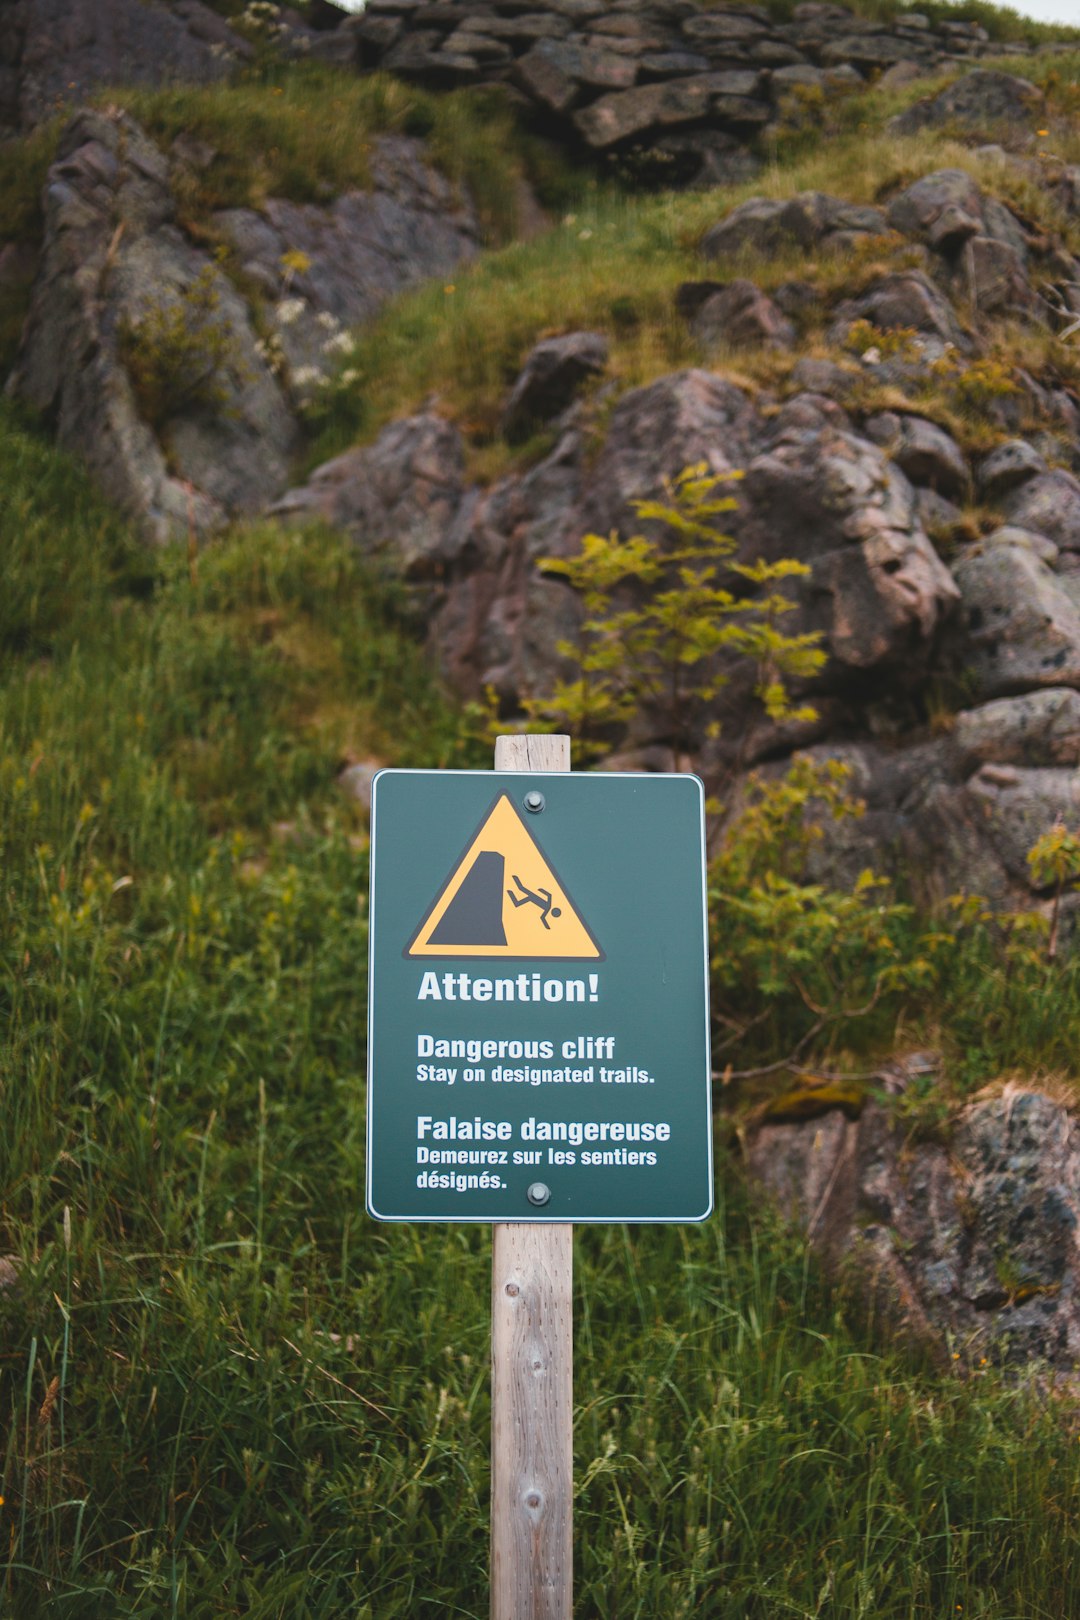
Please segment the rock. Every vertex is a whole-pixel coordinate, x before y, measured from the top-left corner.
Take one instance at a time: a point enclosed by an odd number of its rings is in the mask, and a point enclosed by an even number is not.
[[[915,509],[919,522],[932,540],[936,541],[943,535],[947,536],[963,520],[963,513],[960,507],[931,488],[922,486],[915,489]]]
[[[997,124],[1027,131],[1043,107],[1043,97],[1039,90],[1027,80],[998,71],[976,69],[965,74],[940,93],[915,104],[889,121],[888,128],[898,134],[913,134],[924,128],[951,125],[991,132]]]
[[[796,336],[795,326],[781,312],[774,302],[750,281],[737,279],[710,294],[701,305],[691,321],[691,329],[696,339],[707,346],[723,343],[738,347],[751,346],[785,349],[793,347]]]
[[[884,94],[904,87],[922,77],[926,76],[929,70],[924,64],[906,57],[896,61],[884,71],[876,82],[876,88]]]
[[[894,198],[888,209],[888,222],[895,229],[925,242],[935,251],[951,253],[984,229],[983,202],[979,188],[965,170],[940,170],[923,177]]]
[[[1023,258],[1012,245],[978,234],[964,244],[958,281],[969,297],[974,311],[981,314],[1012,312],[1021,313],[1035,305],[1035,295],[1027,278]]]
[[[663,478],[701,460],[719,475],[743,468],[744,476],[734,490],[738,507],[724,519],[744,559],[794,557],[811,565],[811,578],[790,584],[799,609],[785,623],[785,630],[820,630],[831,658],[822,679],[825,690],[837,690],[869,669],[894,669],[916,679],[959,597],[955,586],[916,520],[912,487],[876,446],[845,429],[843,414],[805,397],[792,400],[769,422],[761,421],[743,392],[704,373],[688,370],[626,394],[613,412],[606,441],[593,467],[584,518],[590,530],[629,533],[630,500],[658,495]]]
[[[466,542],[466,536],[455,524],[464,500],[464,452],[457,428],[430,412],[391,424],[370,446],[351,450],[317,468],[306,485],[289,491],[270,507],[267,515],[294,523],[323,521],[347,532],[365,556],[380,561],[387,571],[411,581],[440,580]]]
[[[909,48],[904,41],[884,36],[869,36],[847,35],[825,44],[820,54],[823,64],[828,66],[851,65],[871,72],[892,66],[904,60]]]
[[[792,384],[799,390],[829,397],[842,403],[850,397],[858,382],[858,375],[832,360],[805,357],[796,362],[791,375]]]
[[[855,1276],[871,1296],[877,1317],[947,1367],[958,1353],[969,1366],[992,1360],[1025,1372],[1035,1364],[1071,1376],[1080,1350],[1076,1232],[1080,1217],[1080,1159],[1075,1121],[1067,1109],[1036,1090],[1012,1083],[993,1096],[980,1096],[960,1113],[948,1144],[914,1139],[887,1103],[869,1100],[854,1119],[836,1108],[796,1123],[766,1123],[750,1140],[747,1162],[752,1175],[837,1267]],[[921,1054],[889,1065],[876,1084],[885,1094],[900,1094],[935,1067],[934,1058]]]
[[[1043,457],[1024,439],[1013,439],[999,446],[980,463],[976,473],[976,482],[980,497],[989,502],[995,502],[1025,481],[1047,471]]]
[[[444,278],[478,254],[481,228],[473,207],[450,182],[430,167],[422,142],[406,136],[380,136],[371,141],[371,192],[348,191],[326,206],[269,198],[261,209],[229,209],[214,215],[214,224],[234,249],[243,272],[270,300],[267,312],[293,384],[298,373],[310,383],[298,391],[307,398],[312,383],[331,374],[347,356],[351,340],[346,329],[370,322],[390,298],[425,278]],[[305,267],[283,272],[290,255],[302,255]]]
[[[634,85],[638,70],[636,62],[629,58],[610,51],[591,50],[568,41],[541,40],[515,64],[515,82],[537,101],[560,113],[565,113],[581,99],[584,86],[607,90],[628,90]]]
[[[608,344],[602,333],[576,332],[543,341],[533,349],[515,383],[503,413],[501,428],[504,437],[511,443],[525,439],[539,426],[550,421],[564,410],[587,381],[603,372],[607,362]]]
[[[826,689],[842,688],[846,679],[869,669],[892,669],[907,679],[927,664],[936,640],[958,600],[957,589],[918,522],[911,485],[877,447],[830,420],[815,404],[796,399],[784,407],[771,425],[767,447],[748,461],[739,495],[740,511],[731,526],[754,555],[791,556],[811,564],[810,581],[792,591],[802,605],[799,627],[822,631],[831,660],[822,679]]]
[[[974,770],[986,763],[1035,767],[1080,766],[1080,694],[1068,688],[1051,688],[1014,697],[1006,697],[956,715],[952,735],[964,770]]]
[[[647,52],[639,60],[639,72],[643,82],[684,77],[708,71],[710,63],[706,57],[692,52],[678,51]]]
[[[746,251],[768,253],[792,241],[805,249],[815,248],[834,235],[882,234],[887,228],[885,216],[876,208],[854,205],[822,193],[809,192],[784,201],[754,197],[740,205],[708,231],[702,241],[701,250],[706,260],[714,260]]]
[[[462,537],[458,564],[450,566],[446,587],[431,618],[430,641],[441,666],[458,690],[480,695],[490,689],[510,705],[524,695],[548,693],[557,679],[573,678],[574,668],[557,650],[561,642],[574,642],[580,631],[581,605],[575,593],[561,580],[545,575],[537,565],[544,556],[567,556],[580,544],[584,470],[583,443],[577,431],[566,432],[546,459],[523,476],[513,476],[469,498],[458,522]]]
[[[1002,510],[1010,524],[1034,531],[1045,536],[1064,552],[1080,554],[1080,481],[1072,474],[1062,469],[1054,469],[1034,476],[1009,493],[1002,502]]]
[[[761,160],[733,135],[717,129],[694,129],[661,135],[650,142],[649,153],[665,171],[656,177],[666,186],[684,186],[703,189],[744,184],[755,177],[761,168]],[[638,159],[640,169],[649,167]]]
[[[755,72],[713,72],[639,87],[606,95],[574,115],[574,123],[591,148],[601,150],[623,143],[650,129],[716,118],[721,124],[750,127],[768,122],[770,115],[769,104],[756,98],[761,76]]]
[[[8,0],[2,31],[6,37],[0,58],[10,75],[10,86],[0,111],[0,122],[18,129],[32,128],[62,109],[89,99],[95,90],[112,85],[160,85],[178,81],[206,84],[222,80],[239,64],[251,60],[251,46],[201,0],[182,0],[169,6],[160,0]]]
[[[935,424],[923,418],[912,416],[899,416],[889,413],[869,419],[866,425],[868,436],[888,451],[894,461],[914,484],[926,486],[948,497],[963,499],[970,490],[970,476],[965,458],[955,440]]]
[[[824,93],[827,82],[827,76],[824,70],[806,62],[778,67],[772,74],[771,85],[774,95],[779,97],[799,88],[814,90]]]
[[[956,796],[967,803],[970,821],[978,823],[981,842],[990,845],[996,858],[1018,891],[1025,887],[1037,891],[1026,856],[1035,843],[1059,821],[1075,826],[1080,812],[1080,779],[1073,769],[1024,769],[985,763]]]
[[[970,351],[971,344],[960,327],[950,302],[921,270],[909,270],[892,273],[879,278],[858,297],[840,304],[835,312],[836,321],[829,335],[832,342],[845,343],[851,323],[864,319],[883,331],[908,330],[928,335],[965,352]]]
[[[280,390],[259,352],[246,307],[219,268],[175,227],[166,159],[127,115],[81,112],[63,132],[46,186],[44,245],[17,367],[8,388],[55,424],[60,444],[85,459],[105,493],[156,542],[211,530],[232,514],[253,512],[284,483],[297,432]],[[162,415],[156,426],[168,445],[168,459],[146,420],[128,368],[141,340],[145,367],[164,367],[155,386]],[[172,342],[154,332],[178,320],[182,339]]]
[[[1030,539],[1019,530],[1006,528],[954,564],[953,574],[963,599],[961,657],[980,697],[990,698],[1043,687],[1080,684],[1080,610]]]

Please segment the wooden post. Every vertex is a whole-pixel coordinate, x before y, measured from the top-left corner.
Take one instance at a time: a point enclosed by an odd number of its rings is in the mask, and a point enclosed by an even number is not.
[[[556,1223],[493,1225],[492,1376],[491,1620],[571,1620],[573,1583],[572,1548],[572,1224]],[[496,771],[547,772],[570,771],[570,739],[564,735],[499,736],[495,749]]]

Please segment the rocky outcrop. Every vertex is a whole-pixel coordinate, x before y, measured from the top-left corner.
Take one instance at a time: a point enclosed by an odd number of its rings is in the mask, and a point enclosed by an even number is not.
[[[254,512],[285,478],[297,431],[277,382],[260,358],[247,307],[217,266],[176,227],[166,161],[127,115],[83,112],[74,119],[62,136],[46,189],[44,245],[19,362],[10,390],[55,425],[59,442],[85,459],[105,493],[155,541],[217,527],[231,513]],[[195,372],[198,401],[166,412],[152,430],[133,381],[132,356],[140,343],[148,370],[158,369],[163,394],[181,400]]]
[[[439,586],[428,607],[431,641],[447,671],[474,693],[492,685],[510,703],[546,690],[559,668],[555,635],[544,641],[553,614],[563,635],[575,627],[577,599],[557,580],[545,580],[539,563],[545,555],[570,555],[586,532],[633,532],[632,500],[660,496],[664,482],[688,464],[703,460],[717,474],[743,473],[737,507],[727,521],[744,557],[792,555],[809,564],[810,578],[792,585],[792,630],[820,630],[830,655],[821,690],[842,692],[853,678],[913,678],[927,664],[959,594],[919,522],[912,485],[876,445],[857,435],[838,407],[810,396],[795,399],[776,415],[763,418],[748,395],[707,372],[687,370],[626,394],[614,409],[602,449],[586,468],[582,435],[569,423],[551,455],[530,473],[507,478],[488,491],[462,489],[454,452],[453,502],[438,540],[422,522],[423,579]],[[416,578],[416,529],[401,509],[425,483],[402,448],[437,432],[430,417],[393,425],[368,449],[337,460],[275,508],[283,516],[317,512],[347,526],[366,550],[381,535],[397,551],[400,570]],[[527,629],[528,644],[517,655],[510,625]],[[438,442],[447,446],[456,431],[444,424]]]
[[[427,276],[443,274],[478,252],[479,226],[469,202],[427,162],[419,140],[389,135],[372,142],[372,191],[347,193],[325,207],[269,199],[261,210],[237,209],[216,216],[216,229],[235,246],[248,298],[253,285],[263,293],[258,334],[252,309],[217,263],[176,225],[170,161],[127,115],[83,112],[64,131],[46,187],[45,236],[20,355],[9,389],[55,425],[60,442],[88,462],[105,493],[155,541],[214,530],[235,516],[251,514],[285,488],[299,433],[296,414],[349,359],[355,327],[371,320],[389,297]],[[190,160],[184,150],[172,154],[173,168]]]
[[[1079,417],[1072,396],[1021,376],[987,406],[1005,422],[1038,410],[1048,429],[973,459],[929,408],[859,409],[859,372],[916,392],[935,376],[962,379],[983,354],[983,311],[954,304],[965,251],[980,241],[1008,249],[1028,282],[1062,251],[956,169],[923,176],[877,210],[813,192],[785,201],[752,197],[705,232],[702,246],[720,278],[679,284],[672,299],[707,359],[717,345],[786,347],[796,342],[807,308],[851,354],[848,364],[803,356],[792,369],[788,390],[754,392],[692,367],[605,401],[601,441],[572,397],[580,381],[603,362],[599,333],[545,339],[528,359],[504,406],[503,432],[518,438],[521,401],[532,425],[546,419],[555,447],[535,468],[503,477],[491,490],[469,485],[458,431],[432,413],[391,426],[372,446],[339,459],[277,505],[286,517],[316,513],[346,526],[359,545],[409,581],[438,661],[455,686],[472,696],[492,687],[508,711],[549,691],[567,670],[557,644],[574,638],[581,605],[560,578],[545,576],[543,558],[575,554],[585,533],[635,533],[634,502],[655,497],[681,468],[698,463],[733,482],[734,509],[724,519],[743,563],[793,557],[808,566],[807,578],[787,581],[786,632],[817,634],[828,659],[806,690],[818,720],[795,728],[747,721],[750,676],[733,664],[712,710],[720,735],[700,735],[696,765],[709,780],[725,781],[738,761],[780,769],[795,745],[846,764],[868,814],[830,827],[814,857],[816,877],[844,886],[868,866],[901,874],[925,900],[967,889],[1006,909],[1043,904],[1025,855],[1059,816],[1076,823],[1074,732],[1040,718],[1043,699],[1068,719],[1072,689],[1080,690],[1080,481],[1061,465]],[[872,272],[857,293],[825,309],[811,282],[785,281],[772,296],[740,273],[746,255],[801,247],[806,254],[876,236],[887,258],[899,231],[910,239],[924,266]],[[949,726],[927,727],[929,690],[962,674],[970,706]],[[642,714],[623,743],[643,762],[664,742],[661,717]],[[414,447],[438,440],[441,501],[433,509]],[[972,541],[971,499],[980,500],[982,537]],[[933,542],[939,535],[953,546],[947,567]]]
[[[1027,129],[1043,107],[1043,95],[1029,81],[998,71],[976,70],[965,75],[936,95],[916,103],[891,121],[890,128],[899,134],[911,134],[928,127],[955,125],[986,133],[989,138],[1002,126]]]
[[[703,10],[689,0],[627,0],[614,10],[600,0],[560,0],[529,10],[524,0],[445,0],[425,5],[412,0],[370,0],[356,29],[361,62],[431,86],[504,83],[545,127],[599,154],[663,150],[669,167],[657,167],[658,178],[704,184],[745,177],[733,157],[755,131],[780,119],[799,120],[804,104],[870,80],[884,69],[914,76],[975,57],[989,45],[985,30],[970,21],[933,25],[919,15],[902,16],[893,23],[872,22],[833,4],[801,3],[785,23],[754,4]]]
[[[510,442],[522,441],[535,429],[558,416],[587,382],[601,374],[607,362],[609,344],[601,333],[579,332],[541,342],[531,353],[514,386],[504,409],[501,424],[503,436]]]
[[[969,1103],[951,1125],[949,1140],[914,1140],[896,1118],[896,1104],[926,1079],[940,1080],[938,1059],[920,1054],[886,1067],[875,1084],[885,1100],[869,1099],[855,1118],[837,1108],[800,1121],[768,1120],[752,1135],[747,1152],[750,1174],[805,1231],[839,1271],[853,1277],[874,1303],[879,1321],[943,1363],[959,1360],[968,1370],[991,1362],[1020,1369],[1035,1361],[1048,1370],[1074,1375],[1080,1355],[1080,1137],[1073,1112],[1040,1091],[1013,1084]]]
[[[371,144],[371,189],[347,191],[326,206],[270,197],[259,209],[239,208],[218,212],[212,224],[233,247],[243,275],[265,298],[262,322],[270,355],[295,402],[303,405],[334,372],[347,367],[353,344],[349,330],[370,323],[389,299],[426,279],[445,276],[480,252],[481,228],[469,196],[433,168],[421,141],[403,135],[376,137]]]
[[[201,0],[64,0],[7,0],[0,25],[0,134],[27,129],[54,115],[58,109],[80,103],[99,87],[120,84],[213,83],[253,56],[250,44]]]

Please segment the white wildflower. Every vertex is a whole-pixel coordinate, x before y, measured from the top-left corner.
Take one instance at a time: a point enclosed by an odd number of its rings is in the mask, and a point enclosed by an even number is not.
[[[349,386],[355,383],[359,378],[359,373],[357,369],[353,368],[349,368],[340,373],[339,382],[342,386]]]
[[[326,330],[330,332],[336,332],[340,324],[336,316],[332,313],[328,311],[322,311],[316,317],[317,323]]]
[[[349,356],[355,351],[355,341],[349,332],[343,331],[330,338],[323,346],[323,352],[327,354],[338,354]]]
[[[299,367],[292,373],[292,383],[297,388],[302,389],[318,385],[324,378],[324,373],[317,367],[308,365]]]
[[[275,313],[278,321],[283,327],[293,324],[305,310],[305,301],[301,298],[289,298],[281,301],[277,304]]]

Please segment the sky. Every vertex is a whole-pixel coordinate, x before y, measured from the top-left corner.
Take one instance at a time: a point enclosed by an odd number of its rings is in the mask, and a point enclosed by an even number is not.
[[[1080,26],[1080,0],[1018,0],[1012,0],[1013,8],[1024,16],[1047,22],[1053,22]]]
[[[1080,0],[1007,0],[1021,15],[1048,22],[1068,23],[1080,27]],[[348,11],[359,11],[363,9],[364,0],[338,0]]]

